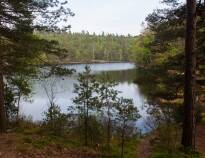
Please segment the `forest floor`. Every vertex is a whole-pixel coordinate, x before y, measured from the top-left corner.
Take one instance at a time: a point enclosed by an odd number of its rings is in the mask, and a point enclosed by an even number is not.
[[[150,158],[153,152],[153,148],[151,144],[150,143],[150,142],[153,138],[149,136],[141,140],[140,144],[137,146],[139,146],[138,151],[138,157],[141,158]],[[196,135],[196,148],[199,153],[201,153],[204,158],[205,158],[205,124],[200,124],[202,125],[197,126]]]
[[[201,125],[197,127],[196,136],[196,147],[199,152],[202,153],[202,154],[205,158],[205,124],[203,125]]]
[[[31,146],[29,142],[31,140],[27,140],[24,138],[23,142],[19,141],[19,135],[15,133],[9,133],[11,134],[6,134],[0,135],[0,158],[97,158],[99,157],[98,154],[93,151],[85,149],[83,150],[76,150],[69,148],[62,148],[56,144],[52,144],[43,148],[39,148],[37,147]]]
[[[47,140],[43,137],[41,138],[40,139],[38,135],[33,135],[33,134],[29,136],[24,134],[14,133],[9,133],[1,135],[0,136],[0,158],[99,158],[100,156],[94,150],[86,149],[79,149],[67,147],[62,147],[60,144],[60,140],[58,144],[58,141],[52,144],[52,140],[48,140],[49,144],[50,145],[45,145]],[[152,154],[153,150],[153,148],[150,143],[150,142],[153,138],[153,136],[148,136],[144,138],[143,138],[138,145],[138,158],[150,158]],[[205,156],[205,124],[201,125],[200,124],[197,128],[196,141],[196,145],[197,151],[198,151]]]
[[[147,137],[143,139],[142,139],[138,147],[137,154],[138,152],[138,157],[141,158],[150,158],[151,157],[153,148],[152,147],[150,143],[150,142],[152,138],[151,137]]]

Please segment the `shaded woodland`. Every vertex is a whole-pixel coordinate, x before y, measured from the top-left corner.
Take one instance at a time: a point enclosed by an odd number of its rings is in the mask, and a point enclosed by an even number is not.
[[[167,7],[163,9],[156,9],[146,17],[147,26],[139,36],[126,36],[101,33],[101,35],[91,34],[87,32],[73,33],[69,31],[70,25],[66,22],[70,16],[75,16],[70,8],[66,7],[67,1],[49,0],[45,1],[27,0],[1,0],[0,5],[0,129],[2,144],[0,153],[19,155],[23,157],[42,157],[51,156],[55,157],[75,155],[75,157],[88,157],[133,158],[138,156],[137,152],[140,147],[149,148],[149,157],[156,158],[204,158],[205,148],[201,147],[205,141],[204,131],[205,119],[205,2],[194,0],[187,0],[186,3],[181,3],[177,0],[162,0]],[[111,62],[128,61],[136,63],[136,74],[133,81],[139,86],[141,92],[146,96],[147,120],[148,133],[142,133],[136,128],[135,124],[140,117],[138,109],[130,98],[119,97],[120,92],[116,91],[113,87],[119,83],[109,81],[109,73],[105,74],[100,83],[96,80],[96,76],[92,75],[90,67],[86,66],[84,72],[78,74],[78,82],[74,84],[76,97],[72,100],[75,106],[68,106],[67,112],[63,113],[55,101],[55,85],[57,80],[53,81],[44,87],[49,103],[49,108],[43,112],[44,119],[39,122],[35,122],[29,117],[20,115],[19,110],[21,98],[28,98],[32,96],[33,88],[29,81],[33,79],[47,81],[53,76],[57,78],[69,77],[76,72],[72,69],[66,69],[63,64],[78,62],[101,62]],[[7,145],[11,146],[12,152],[7,149]],[[127,77],[122,75],[120,80]],[[142,142],[146,142],[146,146],[143,146]],[[11,139],[10,144],[6,140]],[[63,21],[63,26],[59,27]]]

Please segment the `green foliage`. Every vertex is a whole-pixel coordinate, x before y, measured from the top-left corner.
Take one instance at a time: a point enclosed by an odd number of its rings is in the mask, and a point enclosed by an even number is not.
[[[132,134],[136,133],[134,132],[135,126],[134,127],[133,122],[137,121],[140,117],[138,109],[134,105],[132,100],[130,99],[120,98],[116,106],[117,111],[116,118],[117,122],[118,120],[118,126],[120,131],[121,139],[121,158],[123,158],[125,153],[124,148],[125,143],[126,141],[126,137],[133,136]]]
[[[184,30],[184,23],[182,23],[184,20],[184,6],[180,5],[174,8],[168,8],[160,10],[155,11],[147,17],[148,27],[147,31],[144,32],[143,38],[147,38],[151,35],[151,39],[146,46],[146,41],[143,46],[151,52],[148,55],[149,62],[141,60],[142,63],[139,63],[138,75],[136,80],[139,84],[141,89],[148,97],[148,103],[153,106],[150,108],[155,109],[161,109],[159,115],[156,115],[156,117],[160,116],[158,120],[165,117],[166,118],[170,118],[171,122],[176,121],[181,121],[184,119],[177,116],[175,112],[179,109],[183,102],[183,98],[184,62],[184,57],[183,53],[184,45],[184,37],[182,33]],[[162,122],[167,123],[167,119]],[[158,107],[162,105],[162,108]]]
[[[101,151],[102,153],[102,157],[105,158],[119,158],[121,153],[120,140],[118,137],[114,137],[114,138],[109,149],[108,149],[106,145],[102,147]],[[124,150],[124,158],[132,158],[136,157],[137,153],[135,152],[137,152],[136,148],[137,148],[139,138],[137,137],[133,137],[131,138],[126,140],[126,144]]]
[[[56,105],[51,105],[48,109],[48,111],[46,112],[44,112],[44,122],[46,126],[46,129],[52,133],[56,135],[64,135],[69,129],[69,124],[68,115],[61,113],[60,107]]]
[[[90,123],[90,116],[93,110],[95,111],[97,107],[97,98],[95,95],[97,87],[98,89],[98,84],[95,80],[94,76],[92,75],[91,74],[91,70],[87,65],[85,68],[85,72],[79,74],[78,80],[78,84],[74,84],[74,93],[78,94],[77,95],[73,100],[73,101],[77,106],[78,115],[83,119],[83,125],[81,126],[85,127],[83,129],[85,146],[89,145],[88,144],[88,140],[91,135],[90,134],[90,129],[89,131]]]
[[[153,146],[154,146],[156,150],[160,150],[167,151],[167,153],[173,154],[176,153],[181,146],[180,144],[181,134],[180,126],[178,124],[170,123],[168,124],[164,124],[158,127],[157,130],[157,134],[153,140],[151,141]],[[168,131],[170,132],[167,132]]]
[[[96,108],[96,102],[97,98],[94,94],[99,85],[96,81],[94,77],[91,73],[91,70],[89,66],[87,66],[86,65],[85,70],[83,73],[79,73],[78,79],[78,83],[76,84],[74,84],[74,93],[78,94],[76,98],[74,98],[73,102],[79,106],[77,107],[79,111],[83,111],[83,113],[91,109]]]
[[[132,99],[128,99],[124,98],[121,97],[118,102],[116,106],[117,111],[117,115],[116,118],[119,122],[125,124],[123,125],[127,126],[126,122],[127,123],[130,121],[135,121],[140,118],[139,112],[136,106],[135,107]]]
[[[100,83],[96,82],[95,78],[91,73],[90,67],[85,66],[85,72],[79,74],[78,82],[75,86],[74,92],[78,95],[73,100],[77,106],[78,116],[78,126],[77,130],[82,134],[81,139],[85,141],[84,145],[87,146],[88,144],[93,145],[97,144],[102,145],[102,151],[105,157],[111,157],[115,155],[119,157],[119,144],[124,145],[126,141],[130,142],[130,138],[133,138],[137,132],[134,124],[140,116],[137,107],[135,107],[132,100],[123,98],[118,98],[119,92],[114,89],[115,84],[108,81],[109,76],[101,78]],[[114,133],[118,143],[113,146],[113,134]],[[129,155],[126,152],[127,149],[125,147],[125,155]],[[122,152],[124,155],[124,146]],[[115,154],[115,148],[118,152]],[[102,115],[100,118],[98,114]],[[114,126],[119,128],[114,128]]]
[[[88,119],[87,131],[89,135],[87,140],[89,144],[88,143],[89,147],[92,147],[98,149],[100,145],[104,143],[105,133],[106,132],[104,128],[104,126],[97,116],[91,115],[90,115]],[[79,142],[80,146],[85,146],[85,131],[86,133],[85,124],[85,118],[81,117],[78,117],[78,121],[77,119],[76,122],[77,125],[72,129],[75,133],[79,139],[80,140],[82,140]],[[84,141],[83,143],[82,141],[83,139]]]
[[[0,8],[2,9],[1,16],[2,22],[0,26],[0,30],[1,38],[0,46],[2,50],[1,59],[1,64],[4,68],[3,72],[5,76],[19,71],[23,74],[27,73],[30,74],[35,71],[34,67],[39,64],[39,57],[43,49],[47,53],[53,53],[57,51],[56,43],[52,41],[51,42],[44,40],[40,39],[32,33],[35,30],[50,30],[54,31],[59,30],[57,26],[59,22],[66,20],[68,16],[72,16],[72,12],[67,8],[65,7],[66,3],[62,3],[56,0],[50,0],[46,1],[42,0],[38,1],[32,0],[27,0],[19,1],[15,0],[13,1],[1,1]],[[52,9],[54,10],[52,12],[48,11]],[[36,18],[40,20],[35,22]],[[63,30],[66,26],[62,28]]]
[[[120,141],[119,136],[115,134],[113,137],[109,151],[108,152],[107,147],[104,142],[105,136],[104,134],[105,130],[101,121],[97,120],[95,116],[90,119],[92,126],[92,134],[91,138],[93,139],[93,145],[88,148],[82,147],[82,139],[79,139],[78,136],[81,131],[76,130],[72,129],[72,131],[63,135],[56,135],[55,133],[51,132],[47,129],[45,129],[45,126],[40,123],[33,122],[31,118],[23,118],[19,119],[19,124],[16,126],[15,133],[12,134],[13,137],[15,134],[15,140],[17,151],[23,153],[27,153],[39,151],[43,151],[46,149],[51,149],[57,152],[61,151],[65,149],[69,151],[74,150],[74,154],[84,152],[88,153],[91,152],[98,153],[101,157],[110,158],[115,158],[113,157],[119,158],[120,154]],[[138,143],[138,137],[133,136],[127,139],[125,149],[125,158],[132,158],[136,156],[136,147]]]
[[[135,42],[136,37],[128,36],[122,36],[111,34],[105,35],[104,33],[100,35],[93,34],[89,34],[89,32],[82,31],[84,32],[80,33],[73,33],[69,32],[57,33],[37,32],[36,35],[43,39],[49,40],[50,41],[54,40],[59,42],[60,47],[64,49],[66,51],[60,55],[50,55],[46,56],[46,58],[47,62],[52,63],[59,63],[80,62],[93,62],[101,60],[106,61],[126,61],[132,59],[130,56],[130,50],[129,48],[131,44]]]
[[[36,75],[39,67],[42,63],[42,52],[51,53],[58,53],[62,51],[58,46],[56,42],[39,39],[36,35],[32,34],[37,30],[52,31],[65,31],[69,26],[62,26],[60,29],[58,24],[63,21],[65,23],[67,20],[68,16],[73,16],[73,13],[66,6],[67,1],[49,0],[14,0],[10,1],[4,0],[0,2],[0,15],[1,19],[0,28],[0,47],[1,51],[0,58],[0,76],[1,80],[0,87],[1,85],[0,94],[0,108],[1,112],[0,125],[0,129],[3,133],[6,128],[6,122],[4,106],[4,82],[11,80],[16,82],[10,83],[20,90],[19,93],[19,100],[21,99],[21,95],[27,96],[30,91],[29,85],[24,82],[23,78]],[[11,108],[11,104],[10,106],[6,107],[7,109]],[[20,73],[21,79],[18,78]],[[10,88],[11,85],[6,86]],[[20,94],[22,92],[27,94]],[[19,108],[19,103],[17,105]]]
[[[114,115],[116,111],[116,107],[115,107],[117,100],[117,96],[119,92],[118,91],[114,89],[114,87],[116,84],[111,82],[109,79],[109,76],[105,74],[103,74],[103,77],[101,79],[101,85],[100,83],[98,91],[99,97],[99,105],[103,112],[106,119],[107,139],[107,145],[109,149],[112,135],[112,126],[114,118],[113,114]]]
[[[14,95],[12,92],[13,92],[9,87],[5,86],[5,104],[6,116],[9,121],[14,120],[12,119],[16,118],[18,110],[16,106],[15,105],[15,101],[16,103]]]
[[[148,119],[148,124],[151,129],[156,129],[159,133],[158,140],[152,145],[156,148],[163,150],[158,152],[154,157],[183,157],[183,155],[178,151],[180,142],[181,123],[183,119],[183,111],[182,107],[183,103],[184,79],[184,43],[185,39],[184,35],[185,29],[186,7],[184,3],[179,4],[177,0],[164,0],[164,2],[170,6],[164,9],[158,9],[156,10],[146,18],[148,26],[144,33],[141,36],[141,46],[139,56],[136,60],[136,62],[139,66],[137,72],[136,81],[139,85],[140,89],[147,97],[148,105],[148,112],[150,116]],[[197,85],[196,91],[197,95],[196,106],[196,124],[201,118],[201,113],[205,111],[199,107],[204,104],[204,87],[203,83],[204,79],[204,73],[203,66],[205,57],[202,48],[204,48],[204,16],[198,13],[203,6],[197,2],[197,34],[196,38],[197,44],[195,50],[197,53],[197,66],[196,75]],[[150,39],[149,42],[143,41],[145,38]],[[133,49],[138,53],[138,47]],[[143,59],[149,59],[149,63],[148,61]],[[146,56],[146,58],[142,57]]]
[[[137,108],[133,107],[133,102],[130,100],[121,98],[118,103],[118,92],[113,87],[117,84],[109,83],[107,80],[108,76],[102,79],[101,82],[97,82],[91,72],[90,68],[86,67],[84,72],[79,74],[78,81],[75,85],[75,90],[76,96],[73,101],[76,104],[68,108],[68,114],[62,113],[59,106],[55,105],[55,84],[58,80],[49,80],[49,77],[45,79],[44,87],[49,100],[49,108],[44,114],[44,120],[38,124],[33,122],[31,118],[29,119],[20,117],[18,125],[15,125],[15,130],[19,135],[19,144],[17,145],[17,149],[22,152],[30,152],[30,149],[44,150],[48,147],[55,146],[60,149],[69,148],[79,149],[85,152],[93,151],[105,157],[119,157],[121,152],[121,143],[122,145],[121,136],[122,122],[118,119],[119,122],[114,121],[117,116],[126,116],[126,127],[128,130],[126,129],[124,140],[125,142],[124,153],[124,157],[128,158],[132,158],[136,153],[137,138],[135,128],[135,121],[137,121]],[[110,145],[109,150],[107,144],[107,121],[108,115],[107,110],[109,106],[110,110],[109,114],[111,121],[110,127],[111,131]],[[85,149],[86,143],[81,141],[86,139],[86,132],[87,134],[87,146]]]
[[[17,121],[19,117],[20,99],[28,100],[31,94],[32,90],[32,88],[30,84],[30,77],[26,76],[20,74],[20,75],[16,73],[14,77],[12,77],[7,80],[7,84],[5,86],[5,94],[6,109],[7,119],[10,121]]]
[[[150,31],[149,33],[149,31],[145,31],[145,32],[141,34],[138,38],[135,39],[135,42],[131,45],[130,46],[130,52],[131,52],[130,56],[130,60],[133,61],[133,60],[139,65],[145,65],[150,64],[152,58],[151,57],[151,52],[152,54],[150,47],[150,46],[154,39],[152,38],[154,38],[154,34]]]

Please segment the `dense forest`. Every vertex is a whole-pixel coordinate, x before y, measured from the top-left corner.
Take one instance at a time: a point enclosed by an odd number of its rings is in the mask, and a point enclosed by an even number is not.
[[[96,158],[100,157],[113,158],[203,158],[205,154],[205,55],[205,2],[193,0],[187,0],[185,4],[175,0],[163,0],[164,9],[156,9],[145,18],[147,26],[139,36],[127,36],[103,33],[98,35],[87,32],[75,33],[69,31],[70,27],[67,23],[68,17],[74,15],[70,8],[66,7],[67,1],[49,0],[11,0],[13,1],[4,0],[0,2],[0,136],[0,157],[26,157],[53,157]],[[87,65],[82,72],[76,73],[76,69],[69,69],[64,64],[73,63],[114,62],[127,61],[136,63],[136,67],[132,73],[133,80],[124,82],[125,84],[134,83],[142,94],[146,97],[144,105],[146,112],[146,133],[141,131],[135,126],[141,117],[140,108],[134,104],[133,99],[124,97],[121,92],[115,89],[119,82],[128,76],[128,71],[118,72],[112,71],[98,75],[93,74],[91,68]],[[43,83],[40,87],[45,91],[48,101],[48,107],[46,111],[42,111],[43,119],[37,122],[31,118],[20,113],[22,101],[28,99],[34,95],[33,83],[36,81]],[[63,111],[56,101],[57,95],[56,89],[61,80],[66,84],[73,84],[73,94],[70,105],[66,104],[66,111]],[[76,82],[66,83],[68,79],[72,80],[74,75]],[[113,82],[111,75],[117,78]],[[130,94],[128,89],[125,93]]]
[[[38,32],[37,31],[36,35],[43,39],[45,39],[51,41],[55,41],[59,43],[60,48],[64,49],[64,53],[63,51],[60,55],[49,55],[45,56],[45,60],[48,62],[62,63],[79,62],[112,61],[130,61],[130,60],[134,61],[132,58],[132,51],[130,47],[136,41],[137,37],[132,37],[131,35],[125,36],[121,35],[107,34],[103,33],[100,35],[96,35],[95,33],[91,34],[88,32],[82,31],[82,33],[62,32],[58,33]]]
[[[164,1],[172,9],[160,9],[155,11],[146,18],[148,24],[148,28],[141,36],[141,44],[143,52],[136,52],[137,62],[142,67],[138,69],[138,75],[136,81],[141,87],[145,94],[147,93],[151,105],[153,105],[155,110],[150,110],[150,114],[154,116],[154,122],[157,122],[160,133],[158,139],[159,139],[158,148],[160,150],[164,149],[163,144],[167,144],[165,148],[167,152],[172,150],[178,146],[174,146],[181,141],[182,145],[188,148],[196,148],[196,140],[197,130],[200,130],[199,126],[204,117],[204,103],[205,95],[204,91],[205,77],[204,70],[205,66],[204,45],[204,23],[204,6],[201,2],[187,1],[187,7],[183,4],[181,4],[176,1]],[[156,111],[164,113],[161,116],[157,115]],[[173,153],[172,157],[176,157],[180,154],[174,155]],[[146,42],[142,41],[146,38]],[[179,135],[175,133],[178,131]],[[182,138],[180,135],[182,131]],[[177,141],[173,141],[174,138]],[[183,128],[183,130],[178,130]]]

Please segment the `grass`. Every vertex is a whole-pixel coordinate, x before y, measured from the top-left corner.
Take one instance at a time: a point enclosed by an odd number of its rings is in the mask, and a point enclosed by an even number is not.
[[[86,153],[99,154],[103,158],[119,158],[121,153],[121,148],[120,139],[118,136],[114,135],[112,140],[110,149],[108,149],[105,143],[107,141],[103,140],[100,144],[94,144],[88,147],[84,147],[81,138],[77,132],[70,132],[66,134],[62,135],[57,135],[44,127],[42,125],[33,123],[28,121],[21,121],[15,129],[14,133],[16,138],[15,139],[16,146],[18,151],[22,153],[29,153],[34,152],[39,150],[45,152],[47,149],[48,151],[53,150],[57,152],[61,152],[62,150],[67,149],[76,152]],[[176,147],[175,142],[169,141],[169,145],[172,143],[174,144],[168,147],[166,140],[172,140],[177,138],[175,134],[173,136],[171,131],[175,131],[172,133],[176,133],[176,129],[175,126],[170,126],[174,129],[169,129],[169,135],[164,131],[167,131],[167,128],[161,128],[159,136],[159,140],[155,142],[155,148],[152,155],[152,158],[203,158],[199,153],[192,153],[185,154],[179,150],[178,144]],[[137,147],[139,143],[139,139],[137,136],[129,139],[125,142],[124,149],[124,158],[135,158],[137,154]],[[168,149],[174,149],[172,150],[166,150]],[[105,139],[105,136],[102,137]],[[172,151],[174,152],[167,152]]]
[[[119,158],[121,153],[121,147],[120,142],[118,137],[114,137],[112,141],[110,150],[107,149],[106,144],[99,144],[99,146],[94,145],[86,148],[83,145],[82,141],[76,132],[72,132],[62,135],[56,135],[41,125],[28,121],[21,121],[16,127],[14,133],[16,138],[15,140],[17,152],[18,151],[22,153],[31,153],[40,151],[44,152],[49,149],[50,150],[61,151],[65,149],[67,149],[73,151],[89,153],[96,153],[100,154],[102,158]],[[139,138],[138,140],[137,136],[126,141],[124,151],[124,158],[132,158],[136,157],[136,150]]]
[[[119,141],[119,139],[115,138],[112,141],[111,146],[109,151],[105,144],[104,147],[103,145],[101,151],[102,153],[102,157],[105,158],[119,158],[121,154],[121,145]],[[124,149],[124,158],[135,158],[137,154],[137,146],[139,142],[139,138],[138,137],[134,137],[132,138],[131,138],[125,142]]]

